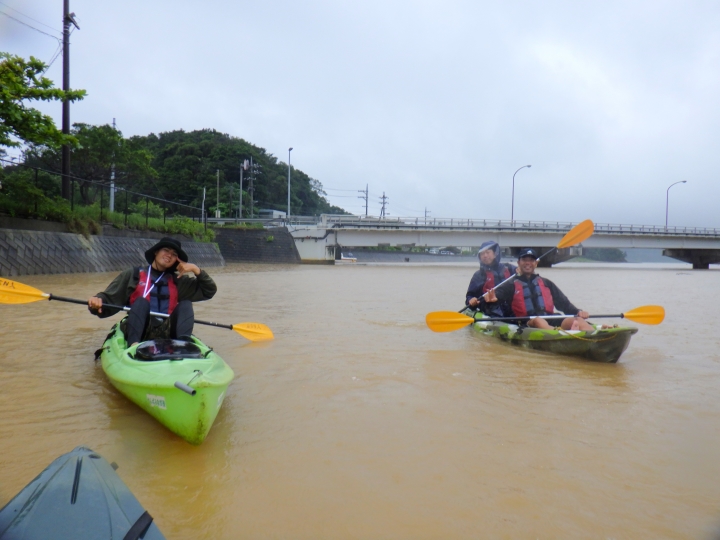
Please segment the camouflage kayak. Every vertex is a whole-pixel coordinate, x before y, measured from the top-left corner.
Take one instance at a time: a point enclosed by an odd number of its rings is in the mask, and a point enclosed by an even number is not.
[[[632,327],[616,327],[603,329],[597,324],[594,331],[567,331],[559,329],[552,329],[548,330],[519,326],[505,322],[482,321],[483,314],[479,312],[473,313],[468,310],[465,314],[475,318],[476,322],[470,326],[483,335],[499,339],[510,344],[534,350],[583,358],[594,361],[608,363],[615,363],[627,348],[631,338],[639,329]]]

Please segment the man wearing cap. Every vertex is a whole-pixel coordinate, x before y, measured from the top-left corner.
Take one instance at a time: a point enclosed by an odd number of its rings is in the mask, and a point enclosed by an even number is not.
[[[537,266],[537,254],[532,248],[525,248],[518,254],[518,277],[493,291],[487,291],[479,304],[499,302],[507,302],[510,306],[513,316],[520,317],[534,317],[527,322],[528,326],[538,328],[552,328],[548,321],[537,316],[554,314],[556,308],[564,314],[572,316],[563,319],[560,326],[566,330],[580,330],[591,331],[595,329],[585,320],[589,317],[588,313],[575,307],[553,282],[534,273]]]
[[[131,307],[126,323],[125,332],[128,345],[133,345],[144,339],[165,338],[189,338],[193,331],[194,319],[193,302],[212,299],[218,289],[210,276],[196,265],[188,262],[188,257],[180,242],[166,236],[144,253],[148,266],[128,269],[116,277],[104,291],[89,299],[88,304],[91,313],[103,318],[113,315],[120,310],[103,307],[105,303]],[[150,312],[163,313],[171,316],[167,318],[151,316]]]
[[[492,241],[482,243],[478,252],[478,258],[480,262],[480,268],[472,277],[466,295],[466,305],[475,309],[480,303],[480,297],[516,273],[516,267],[508,263],[502,263],[499,243]],[[509,305],[500,302],[491,304],[485,303],[485,313],[494,316],[511,316]]]

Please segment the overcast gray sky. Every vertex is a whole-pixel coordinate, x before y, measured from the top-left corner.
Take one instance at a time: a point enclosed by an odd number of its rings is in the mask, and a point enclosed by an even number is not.
[[[126,0],[122,2],[70,1],[81,29],[71,34],[71,87],[87,89],[88,97],[72,107],[72,121],[98,124],[116,122],[125,137],[172,130],[212,128],[248,140],[287,162],[287,148],[293,146],[292,164],[323,183],[332,202],[354,213],[363,212],[357,191],[369,184],[371,214],[378,215],[382,192],[388,195],[390,216],[422,216],[426,208],[433,217],[510,219],[513,172],[526,163],[533,166],[517,173],[514,206],[515,219],[664,225],[668,185],[683,180],[669,191],[669,225],[720,227],[720,2],[645,0],[483,2],[478,0],[240,1]],[[12,17],[60,38],[63,0],[0,0],[0,50],[50,61],[59,42],[16,21]],[[58,57],[48,74],[61,87],[61,61]],[[43,107],[60,125],[60,106]]]

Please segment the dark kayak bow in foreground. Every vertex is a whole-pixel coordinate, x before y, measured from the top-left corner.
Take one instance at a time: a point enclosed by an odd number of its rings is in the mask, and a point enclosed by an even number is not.
[[[163,540],[164,536],[153,522],[153,518],[142,506],[106,460],[88,448],[78,447],[72,451],[57,458],[6,505],[0,512],[0,540],[36,540],[45,539],[62,540],[89,539],[118,540]]]

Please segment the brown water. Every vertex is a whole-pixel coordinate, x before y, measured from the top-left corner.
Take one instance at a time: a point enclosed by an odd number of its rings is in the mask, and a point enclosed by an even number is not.
[[[592,313],[617,313],[647,304],[662,304],[668,312],[661,326],[642,326],[618,365],[607,365],[522,351],[483,339],[467,329],[435,335],[423,324],[426,312],[460,308],[473,267],[455,266],[235,266],[211,270],[221,288],[217,298],[196,306],[197,318],[227,323],[258,321],[271,326],[277,338],[269,344],[250,344],[234,332],[197,325],[195,332],[222,355],[237,375],[208,439],[196,448],[175,437],[116,392],[92,358],[114,320],[95,319],[81,306],[52,302],[0,307],[2,389],[0,393],[1,467],[0,504],[4,504],[58,455],[84,444],[120,465],[119,473],[168,538],[432,539],[439,538],[713,538],[720,530],[720,336],[716,325],[720,272],[651,267],[560,267],[540,272],[558,283],[573,302]],[[104,288],[114,274],[21,277],[20,281],[61,296],[85,298]]]

